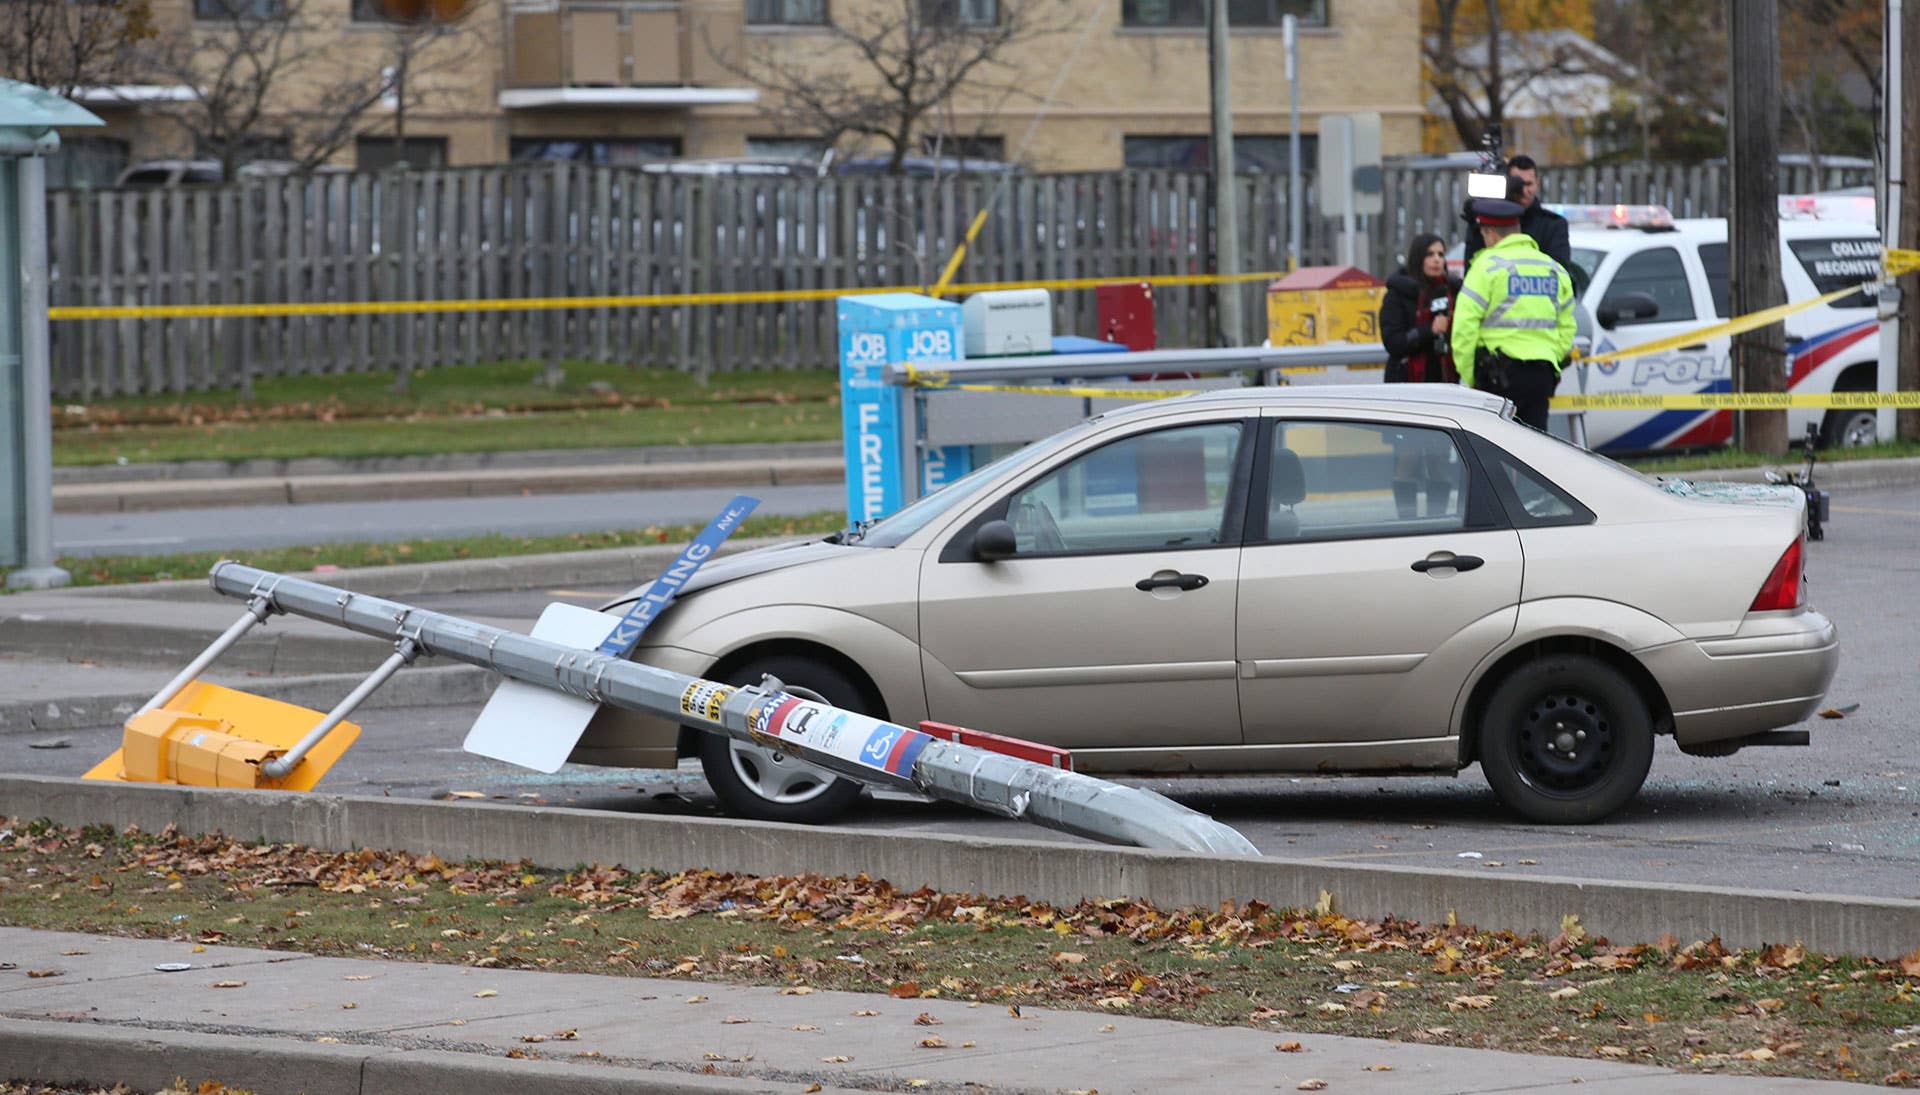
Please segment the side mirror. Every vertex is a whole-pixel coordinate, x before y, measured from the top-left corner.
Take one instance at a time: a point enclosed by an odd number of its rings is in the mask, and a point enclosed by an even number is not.
[[[1005,520],[994,520],[986,523],[975,531],[973,549],[975,557],[980,560],[990,562],[1014,556],[1018,551],[1013,527]]]
[[[1639,321],[1656,318],[1659,313],[1658,304],[1649,294],[1637,292],[1628,292],[1609,296],[1600,303],[1595,312],[1596,321],[1602,328],[1613,329],[1623,320]]]

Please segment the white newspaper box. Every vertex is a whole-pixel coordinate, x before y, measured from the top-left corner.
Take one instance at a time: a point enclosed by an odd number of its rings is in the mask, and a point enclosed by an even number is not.
[[[971,295],[962,304],[965,356],[973,357],[1051,353],[1053,331],[1050,293],[1042,288],[982,292]]]

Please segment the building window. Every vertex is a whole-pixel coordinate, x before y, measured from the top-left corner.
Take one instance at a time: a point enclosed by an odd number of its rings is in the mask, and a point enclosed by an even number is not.
[[[1127,168],[1205,171],[1211,169],[1211,146],[1209,138],[1203,135],[1133,136],[1124,136],[1124,163]],[[1235,135],[1234,144],[1236,173],[1286,173],[1289,165],[1289,137],[1285,135]],[[1303,133],[1300,138],[1300,161],[1302,172],[1312,171],[1317,156],[1317,136]]]
[[[985,27],[997,25],[999,19],[998,0],[919,0],[922,21],[931,25],[955,25],[971,27]]]
[[[356,139],[356,166],[359,171],[374,171],[387,170],[403,164],[410,169],[431,169],[447,166],[448,138],[435,136],[405,138],[401,149],[396,149],[395,142],[390,136],[364,135]]]
[[[193,0],[194,17],[198,20],[211,21],[266,21],[281,18],[286,14],[284,0]]]
[[[993,135],[955,136],[957,135],[942,135],[922,137],[922,151],[928,155],[934,155],[986,161],[1003,161],[1005,157],[1005,137]]]
[[[1279,27],[1285,15],[1293,14],[1303,26],[1327,26],[1327,0],[1229,0],[1228,21],[1232,28]],[[1168,27],[1202,27],[1206,25],[1210,0],[1122,0],[1123,25],[1127,27],[1153,28]]]
[[[681,150],[681,140],[675,136],[631,139],[574,138],[514,138],[510,140],[510,155],[513,162],[564,161],[605,165],[630,165],[678,157]]]
[[[747,24],[751,26],[806,26],[825,25],[828,21],[826,0],[747,0]]]

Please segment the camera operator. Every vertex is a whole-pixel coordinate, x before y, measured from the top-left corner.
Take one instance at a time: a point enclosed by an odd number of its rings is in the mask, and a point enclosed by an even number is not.
[[[1516,155],[1506,162],[1507,200],[1520,204],[1523,208],[1519,229],[1532,238],[1539,249],[1578,280],[1574,287],[1577,296],[1585,280],[1572,261],[1568,224],[1565,219],[1540,204],[1540,178],[1537,162],[1527,155]],[[1468,223],[1465,260],[1469,267],[1481,247],[1471,208],[1463,214]]]
[[[1450,339],[1456,369],[1463,384],[1504,396],[1516,403],[1516,418],[1543,431],[1547,429],[1549,403],[1576,333],[1572,279],[1564,267],[1543,253],[1520,227],[1524,210],[1519,203],[1498,199],[1476,199],[1470,203],[1484,245],[1474,259],[1459,290]]]

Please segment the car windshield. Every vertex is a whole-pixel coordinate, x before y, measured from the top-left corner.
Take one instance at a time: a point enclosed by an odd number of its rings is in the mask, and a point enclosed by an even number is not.
[[[1572,248],[1571,257],[1575,265],[1580,267],[1589,283],[1597,270],[1606,253],[1602,250],[1590,248]]]
[[[857,538],[843,537],[846,542],[869,547],[895,547],[925,526],[928,522],[967,500],[1011,462],[1023,457],[1037,446],[1057,442],[1063,435],[1056,436],[1034,442],[981,467],[875,523]]]

